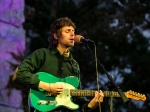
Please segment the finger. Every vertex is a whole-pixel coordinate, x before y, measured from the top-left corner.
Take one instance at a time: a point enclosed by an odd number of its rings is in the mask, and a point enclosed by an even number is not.
[[[57,85],[57,86],[59,89],[63,87],[61,85]]]
[[[103,98],[104,97],[104,93],[100,90],[100,94]]]
[[[62,89],[62,87],[58,86],[58,89]]]
[[[104,95],[101,91],[99,94],[100,98],[99,96],[99,102],[103,102]]]
[[[104,96],[102,91],[100,92],[96,91],[95,94],[95,98],[96,102],[103,102],[103,98]]]
[[[60,88],[57,89],[58,92],[62,92],[64,90]]]
[[[57,94],[61,94],[63,92],[59,91],[58,90]]]
[[[99,95],[97,91],[95,93],[95,98],[94,96],[95,101],[98,101],[99,97]]]
[[[62,93],[63,89],[57,89],[57,93],[60,93],[58,94]]]
[[[63,86],[62,85],[58,85],[58,89],[63,89]]]

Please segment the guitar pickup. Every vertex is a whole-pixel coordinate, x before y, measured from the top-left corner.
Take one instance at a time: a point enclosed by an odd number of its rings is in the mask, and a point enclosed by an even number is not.
[[[52,101],[48,100],[50,101],[43,100],[39,100],[37,104],[40,105],[56,105],[58,103],[56,101]]]

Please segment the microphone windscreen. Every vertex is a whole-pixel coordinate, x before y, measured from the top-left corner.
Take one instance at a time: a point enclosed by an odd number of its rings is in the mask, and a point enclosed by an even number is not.
[[[81,38],[85,38],[83,36],[79,35],[75,35],[74,42],[79,44],[83,42],[80,41]]]

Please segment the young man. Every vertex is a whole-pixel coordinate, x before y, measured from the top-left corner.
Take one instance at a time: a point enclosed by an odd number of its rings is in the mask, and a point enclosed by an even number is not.
[[[22,62],[19,66],[16,71],[16,77],[14,77],[14,81],[22,85],[28,86],[34,92],[31,94],[36,94],[37,91],[40,91],[40,89],[44,90],[49,93],[51,98],[49,102],[47,100],[46,104],[42,99],[40,99],[41,103],[36,106],[43,106],[44,109],[48,107],[44,107],[45,106],[50,106],[50,112],[77,112],[77,108],[69,102],[74,102],[74,103],[79,105],[81,110],[85,112],[86,112],[91,110],[99,105],[99,102],[103,102],[103,98],[104,96],[102,91],[98,92],[96,90],[95,95],[95,97],[90,101],[86,101],[84,98],[80,97],[69,97],[68,101],[68,96],[70,96],[67,91],[69,87],[69,89],[76,89],[80,88],[79,86],[80,80],[76,80],[81,78],[80,77],[80,71],[78,63],[74,60],[70,52],[69,48],[74,46],[75,30],[75,24],[67,17],[63,17],[65,18],[60,18],[55,21],[51,28],[49,40],[50,44],[50,48],[44,48],[38,49],[22,61]],[[34,104],[32,104],[33,101],[31,100],[31,107],[35,107],[33,106],[40,102],[38,101]],[[37,112],[38,110],[42,111],[42,109],[40,109],[36,108]],[[32,99],[32,95],[28,96]],[[54,96],[55,100],[52,101],[52,100]],[[42,93],[38,96],[41,97]],[[37,73],[41,73],[40,75]],[[33,95],[33,97],[35,96],[37,95]],[[43,81],[46,80],[48,81]]]

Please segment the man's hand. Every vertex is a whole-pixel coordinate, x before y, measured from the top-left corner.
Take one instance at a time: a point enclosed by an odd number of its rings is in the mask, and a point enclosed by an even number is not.
[[[49,92],[54,95],[57,95],[62,93],[63,89],[63,85],[62,84],[58,82],[54,83],[48,83],[40,81],[39,86],[39,88],[44,89],[44,90]]]
[[[55,95],[61,94],[63,90],[63,85],[61,83],[57,82],[58,83],[54,83],[50,84],[50,92]]]
[[[88,105],[88,108],[96,108],[99,104],[99,102],[103,102],[104,95],[102,91],[100,89],[100,92],[96,91],[95,93],[95,97],[92,99]]]

